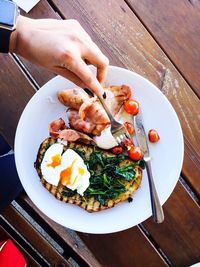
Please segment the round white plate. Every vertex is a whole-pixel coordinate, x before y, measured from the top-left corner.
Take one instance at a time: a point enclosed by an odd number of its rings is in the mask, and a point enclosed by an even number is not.
[[[135,192],[132,203],[126,202],[119,204],[115,207],[107,210],[95,213],[89,213],[77,206],[59,201],[45,189],[42,185],[35,169],[34,164],[40,144],[45,138],[49,136],[48,130],[48,126],[50,122],[61,117],[66,121],[66,107],[59,103],[57,99],[57,92],[60,90],[73,88],[74,84],[59,76],[57,76],[44,85],[31,99],[24,110],[19,122],[17,129],[15,141],[15,157],[17,169],[21,182],[28,195],[37,207],[45,214],[58,223],[64,226],[78,231],[90,233],[108,233],[115,232],[129,228],[142,222],[152,215],[150,200],[149,189],[146,172],[144,169],[142,182],[140,188]],[[156,86],[141,76],[128,70],[116,67],[110,65],[105,85],[120,85],[125,84],[131,86],[132,90],[132,97],[138,100],[143,112],[145,132],[152,128],[156,129],[160,136],[160,141],[155,144],[149,144],[150,152],[152,156],[152,166],[155,183],[161,203],[162,205],[166,201],[172,192],[178,180],[182,165],[183,157],[183,136],[178,118],[173,108],[167,99]]]

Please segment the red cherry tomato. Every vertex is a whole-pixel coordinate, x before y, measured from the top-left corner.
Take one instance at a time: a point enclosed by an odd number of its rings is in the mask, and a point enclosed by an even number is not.
[[[160,138],[156,130],[152,129],[150,131],[149,129],[148,135],[149,141],[154,143],[158,141],[159,141]]]
[[[117,146],[113,148],[112,147],[112,152],[117,155],[122,153],[123,152],[123,148],[121,146]]]
[[[126,128],[129,134],[132,135],[134,134],[134,131],[133,124],[128,122],[125,122],[124,125]]]
[[[139,104],[136,100],[130,99],[131,100],[127,100],[124,104],[124,108],[126,112],[132,115],[136,115],[138,113],[139,109]]]
[[[127,152],[129,156],[132,160],[137,161],[141,159],[142,159],[143,155],[143,154],[140,148],[136,146],[131,146],[131,147]]]

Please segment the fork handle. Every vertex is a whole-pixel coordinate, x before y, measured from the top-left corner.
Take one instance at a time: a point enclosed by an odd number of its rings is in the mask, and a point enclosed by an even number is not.
[[[105,103],[104,99],[95,94],[103,107],[109,118],[111,122],[111,125],[113,121],[114,123],[114,119],[113,116]],[[84,88],[85,92],[91,96],[94,96],[94,92],[93,92],[88,88]]]
[[[150,192],[151,202],[153,218],[156,223],[162,223],[164,220],[164,215],[162,207],[159,200],[155,186],[153,179],[152,171],[151,167],[151,163],[150,160],[149,160],[145,161],[145,163],[148,177]]]
[[[97,96],[100,102],[108,116],[111,122],[111,125],[113,121],[114,123],[114,119],[113,116],[105,103],[104,99],[98,96]]]

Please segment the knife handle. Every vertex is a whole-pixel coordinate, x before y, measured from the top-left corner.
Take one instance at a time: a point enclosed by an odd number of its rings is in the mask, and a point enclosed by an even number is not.
[[[150,160],[146,160],[145,162],[146,164],[146,168],[148,177],[150,192],[151,202],[153,218],[156,223],[162,223],[164,220],[164,215],[162,207],[160,203],[156,189],[154,182],[152,173],[151,164]]]

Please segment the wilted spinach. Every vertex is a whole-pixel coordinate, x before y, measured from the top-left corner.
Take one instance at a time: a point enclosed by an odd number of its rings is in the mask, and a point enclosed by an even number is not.
[[[119,166],[120,164],[125,158],[124,154],[116,155],[112,156],[106,155],[94,149],[94,151],[90,155],[89,159],[87,163],[89,170],[93,170],[92,174],[90,178],[90,185],[87,189],[84,194],[85,197],[88,198],[92,196],[102,204],[105,205],[109,199],[114,199],[118,197],[122,193],[126,191],[125,185],[122,181],[130,181],[135,178],[135,172],[133,166],[134,165],[130,165],[122,167]]]
[[[92,152],[89,157],[86,157],[86,153],[80,148],[73,148],[73,150],[79,154],[83,159],[89,170],[91,175],[90,180],[90,185],[84,193],[83,198],[88,199],[93,197],[103,205],[105,205],[109,199],[116,199],[121,193],[126,192],[125,181],[132,181],[133,179],[137,182],[135,177],[136,173],[134,169],[134,165],[140,165],[142,168],[143,161],[134,162],[127,166],[120,166],[120,163],[127,157],[123,154],[115,155],[107,155],[94,148]],[[62,195],[69,197],[73,196],[78,192],[70,189],[66,188]]]

